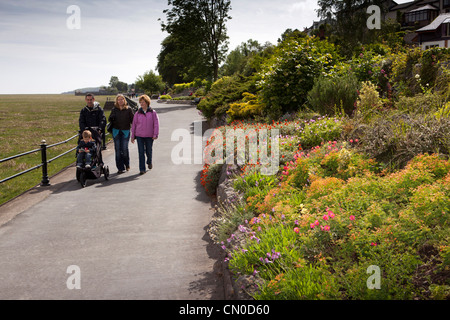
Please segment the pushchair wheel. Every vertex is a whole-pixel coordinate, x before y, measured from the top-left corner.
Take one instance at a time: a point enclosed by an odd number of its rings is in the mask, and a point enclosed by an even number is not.
[[[79,181],[81,185],[83,188],[86,187],[87,183],[86,173],[85,172],[81,172],[80,174]]]

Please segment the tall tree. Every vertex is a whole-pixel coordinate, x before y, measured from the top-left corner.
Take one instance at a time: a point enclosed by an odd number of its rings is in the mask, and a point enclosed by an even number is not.
[[[227,46],[226,23],[231,17],[227,14],[231,9],[231,0],[168,0],[168,5],[172,7],[163,11],[166,15],[166,21],[161,23],[162,30],[167,32],[177,41],[178,45],[174,51],[179,53],[185,51],[186,46],[191,48],[190,55],[194,57],[196,61],[184,66],[184,70],[192,67],[197,70],[199,65],[203,65],[207,70],[213,80],[217,80],[219,65],[224,59],[228,48]]]
[[[164,90],[165,86],[165,85],[161,77],[162,76],[157,75],[153,70],[149,70],[142,75],[138,76],[135,83],[138,88],[145,91],[145,92],[150,94],[151,95],[155,93],[160,93]]]
[[[225,62],[221,68],[221,75],[226,76],[230,76],[236,74],[243,74],[248,63],[251,58],[255,55],[261,52],[265,48],[255,40],[250,39],[246,42],[243,42],[228,54],[226,58]]]
[[[332,20],[334,35],[336,38],[334,42],[339,43],[345,54],[351,54],[352,48],[356,47],[360,44],[364,44],[369,43],[377,36],[378,30],[369,30],[367,27],[367,20],[369,16],[366,9],[371,5],[376,5],[380,7],[382,13],[385,12],[390,1],[382,0],[318,0],[318,6],[317,13],[321,18],[331,22]]]

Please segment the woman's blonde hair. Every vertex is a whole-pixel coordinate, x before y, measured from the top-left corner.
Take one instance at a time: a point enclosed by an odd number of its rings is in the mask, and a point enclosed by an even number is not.
[[[115,98],[115,107],[120,109],[121,108],[118,103],[118,98],[121,97],[123,98],[125,102],[124,109],[128,109],[128,103],[124,95],[122,94],[118,94]]]
[[[150,106],[151,102],[151,100],[149,96],[144,94],[145,95],[141,95],[139,98],[139,102],[141,102],[143,100],[146,102],[147,106]]]

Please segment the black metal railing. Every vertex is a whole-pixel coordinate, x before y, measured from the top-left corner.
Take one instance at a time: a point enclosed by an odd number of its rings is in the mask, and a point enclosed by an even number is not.
[[[68,139],[51,145],[47,145],[45,140],[42,140],[41,143],[40,148],[26,152],[3,159],[0,160],[0,164],[1,163],[18,158],[24,156],[35,153],[41,151],[41,163],[33,167],[11,176],[4,179],[0,180],[0,184],[18,177],[22,175],[37,169],[42,168],[42,175],[41,186],[49,186],[50,184],[48,173],[48,164],[60,158],[69,153],[74,151],[78,147],[74,147],[67,151],[47,161],[47,150],[56,146],[67,143],[72,140],[79,137],[79,134],[77,134],[72,137]]]

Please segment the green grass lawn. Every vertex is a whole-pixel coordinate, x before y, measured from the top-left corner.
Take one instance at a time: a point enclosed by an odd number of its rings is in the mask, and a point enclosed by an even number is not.
[[[42,140],[46,140],[48,145],[63,141],[77,134],[79,114],[81,110],[85,105],[84,96],[64,95],[0,95],[0,160],[18,154],[39,148]],[[0,184],[0,205],[34,186],[39,184],[42,178],[42,170],[38,169],[4,183]],[[38,152],[33,154],[5,162],[0,164],[0,179],[6,178],[22,171],[40,164],[42,155]],[[75,152],[71,153],[49,164],[48,171],[49,176],[54,175],[62,169],[75,162]],[[65,144],[61,145],[48,150],[47,157],[50,159],[76,146],[77,138]],[[96,99],[103,107],[108,96],[97,96]],[[110,116],[108,111],[105,116]]]

